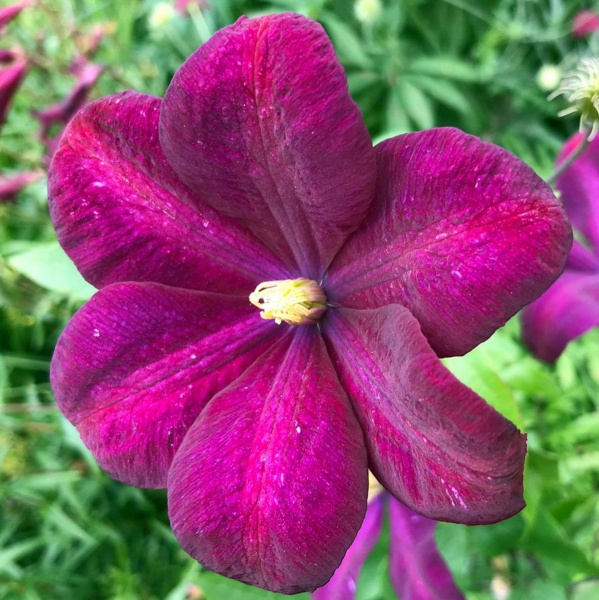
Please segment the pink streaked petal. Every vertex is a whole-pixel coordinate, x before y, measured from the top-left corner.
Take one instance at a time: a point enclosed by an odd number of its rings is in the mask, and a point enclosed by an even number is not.
[[[594,327],[599,326],[599,273],[592,274],[566,271],[540,298],[525,308],[522,314],[523,338],[525,343],[537,357],[547,362],[554,362],[561,354],[569,342],[579,337]]]
[[[293,593],[315,589],[328,581],[355,537],[364,517],[367,491],[367,460],[362,433],[329,359],[323,342],[315,327],[291,330],[241,377],[211,401],[191,428],[175,458],[168,478],[169,512],[174,533],[182,547],[207,568],[252,585],[283,593]]]
[[[596,253],[599,254],[599,137],[596,137],[583,152],[566,170],[557,180],[557,187],[561,193],[561,199],[568,215],[574,227],[580,231],[594,247]],[[568,158],[578,147],[582,143],[584,138],[582,134],[576,134],[567,141],[563,148],[557,161],[558,165]]]
[[[290,266],[297,265],[303,277],[318,278],[351,232],[360,224],[373,198],[376,179],[376,166],[370,139],[358,108],[349,96],[345,74],[337,60],[332,45],[320,25],[297,14],[286,13],[253,19],[243,18],[220,31],[198,49],[176,73],[163,101],[160,139],[168,159],[181,179],[222,213],[236,218],[255,233]]]
[[[384,501],[384,496],[380,494],[369,502],[363,523],[354,541],[348,550],[341,564],[331,579],[325,586],[314,591],[312,595],[312,600],[354,600],[361,568],[378,540],[382,528]]]
[[[458,589],[448,568],[436,545],[434,536],[436,522],[414,512],[390,496],[389,501],[390,529],[390,575],[393,586],[399,598],[403,600],[463,600],[464,596]]]
[[[562,272],[571,242],[571,230],[562,209],[549,188],[531,169],[505,150],[454,129],[437,129],[393,138],[376,146],[379,170],[377,198],[367,220],[335,259],[326,285],[333,301],[351,308],[375,308],[394,303],[405,305],[418,320],[430,344],[440,356],[462,355],[487,338],[521,308],[541,294]]]
[[[160,99],[132,92],[127,92],[94,102],[78,113],[66,131],[53,161],[49,182],[50,212],[61,244],[87,280],[99,288],[120,281],[151,281],[179,287],[225,293],[250,293],[260,281],[285,278],[286,274],[279,262],[251,233],[205,204],[179,181],[162,154],[158,140],[158,124]]]
[[[188,429],[211,397],[233,381],[270,346],[277,327],[260,319],[257,311],[245,298],[189,291],[151,283],[127,283],[112,285],[100,291],[75,315],[58,341],[51,367],[51,384],[61,411],[77,428],[83,440],[103,468],[116,479],[139,487],[164,487],[172,459]]]
[[[526,449],[525,436],[474,392],[459,382],[440,362],[420,330],[418,323],[407,309],[399,305],[391,305],[379,309],[367,310],[339,309],[329,311],[323,324],[324,335],[339,377],[352,402],[366,438],[371,472],[398,499],[417,512],[434,519],[469,524],[492,523],[512,516],[523,508],[522,485],[523,466]]]

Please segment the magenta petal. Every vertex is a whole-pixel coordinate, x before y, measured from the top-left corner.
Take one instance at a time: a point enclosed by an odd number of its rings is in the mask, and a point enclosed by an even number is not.
[[[430,518],[468,524],[492,523],[511,516],[523,508],[522,481],[526,442],[516,427],[455,378],[441,363],[422,334],[415,318],[401,305],[390,305],[379,309],[369,310],[340,309],[328,312],[324,326],[325,338],[341,381],[351,399],[366,438],[371,471],[384,487],[410,508]]]
[[[584,234],[599,255],[599,137],[596,137],[577,159],[566,170],[558,179],[557,186],[562,193],[561,197],[566,211],[574,227]],[[584,139],[582,134],[576,134],[565,144],[557,161],[559,165],[574,152]]]
[[[297,14],[286,13],[253,19],[244,18],[218,32],[192,55],[176,73],[163,101],[160,139],[168,159],[179,176],[218,210],[241,221],[290,265],[297,265],[302,276],[318,278],[348,236],[361,222],[374,194],[376,167],[370,139],[359,110],[348,94],[346,78],[329,40],[320,25]]]
[[[452,575],[437,548],[434,537],[436,522],[414,512],[390,496],[389,501],[390,525],[390,575],[393,586],[399,598],[403,600],[463,600],[464,596],[455,585]]]
[[[523,338],[525,343],[538,358],[548,362],[554,362],[561,354],[569,342],[577,338],[599,324],[599,273],[593,274],[566,271],[541,297],[526,308],[522,314]]]
[[[365,223],[342,250],[332,265],[327,287],[333,301],[352,308],[374,308],[394,303],[405,305],[418,320],[430,344],[440,356],[460,355],[468,351],[492,334],[522,307],[536,298],[553,282],[563,269],[571,241],[571,231],[563,211],[547,185],[529,168],[505,150],[454,129],[437,129],[419,133],[402,135],[379,144],[376,149],[379,169],[377,198]]]
[[[599,272],[599,256],[595,255],[591,251],[576,240],[574,240],[572,247],[568,256],[566,271],[571,270],[579,271],[589,273],[595,273]]]
[[[83,440],[105,471],[122,482],[143,487],[164,487],[170,463],[187,430],[212,396],[234,380],[271,345],[271,335],[277,331],[274,323],[265,323],[245,297],[230,297],[167,287],[159,284],[126,283],[112,285],[100,291],[75,315],[58,341],[51,367],[51,383],[60,409],[77,428]]]
[[[356,534],[364,517],[367,491],[367,464],[362,433],[329,359],[323,342],[315,328],[299,328],[282,338],[241,377],[211,401],[191,428],[175,458],[168,479],[169,511],[175,536],[184,549],[206,567],[249,584],[284,593],[297,593],[324,585],[338,566]]]
[[[275,257],[246,230],[206,205],[179,181],[162,154],[158,140],[159,99],[132,92],[128,92],[94,102],[79,112],[66,131],[53,161],[49,183],[50,211],[61,244],[87,280],[98,288],[119,281],[151,281],[186,288],[228,293],[250,293],[260,281],[285,278],[286,274]]]
[[[316,590],[312,595],[312,600],[354,600],[361,568],[375,545],[381,532],[383,518],[384,496],[379,494],[368,505],[365,518],[359,531],[354,541],[348,550],[342,562],[328,583],[323,587]]]

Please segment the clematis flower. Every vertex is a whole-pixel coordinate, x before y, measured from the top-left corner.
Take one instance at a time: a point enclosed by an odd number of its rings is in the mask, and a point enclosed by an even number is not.
[[[575,16],[572,23],[572,34],[576,37],[585,37],[593,33],[599,29],[599,15],[592,11],[579,11]]]
[[[557,183],[565,209],[573,225],[582,234],[582,241],[574,240],[564,273],[542,296],[522,311],[523,341],[538,358],[551,363],[557,360],[569,343],[599,324],[599,138],[595,138],[567,170],[558,178]],[[564,146],[557,162],[561,163],[571,155],[583,140],[583,134],[575,134]]]
[[[474,524],[500,521],[521,510],[525,436],[444,368],[438,357],[466,353],[547,288],[561,272],[571,241],[570,226],[550,189],[534,172],[505,150],[454,129],[439,129],[392,138],[373,149],[359,110],[348,94],[346,77],[321,26],[303,17],[290,13],[240,21],[213,35],[176,72],[163,100],[130,91],[85,106],[69,124],[53,160],[49,183],[51,215],[61,244],[89,282],[101,289],[74,317],[59,340],[52,363],[51,382],[60,407],[105,470],[119,481],[142,487],[167,487],[171,525],[181,546],[205,566],[227,576],[271,590],[293,593],[323,586],[335,571],[361,526],[366,510],[368,466],[391,495],[413,510],[430,518]]]
[[[375,545],[381,533],[385,509],[388,511],[390,536],[389,572],[392,584],[398,598],[405,600],[463,600],[464,597],[457,587],[449,570],[437,548],[434,537],[436,522],[414,512],[396,500],[388,492],[383,492],[379,485],[371,485],[368,506],[363,524],[339,567],[329,582],[312,594],[312,600],[354,600],[361,568]]]

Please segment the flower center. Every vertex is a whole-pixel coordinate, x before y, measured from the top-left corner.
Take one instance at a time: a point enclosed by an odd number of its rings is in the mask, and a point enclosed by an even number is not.
[[[266,319],[274,319],[277,324],[285,322],[291,325],[314,325],[319,320],[326,310],[326,297],[322,289],[316,281],[302,278],[291,280],[267,281],[259,284],[249,298],[250,302],[255,306],[261,309],[261,318]]]

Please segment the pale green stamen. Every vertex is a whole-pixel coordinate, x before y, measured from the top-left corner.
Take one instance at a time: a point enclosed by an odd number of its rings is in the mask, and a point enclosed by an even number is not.
[[[326,297],[322,289],[316,281],[302,278],[291,280],[266,281],[258,285],[254,292],[249,297],[250,302],[255,306],[261,309],[261,318],[266,319],[274,319],[277,324],[283,322],[293,325],[313,325],[320,319],[326,310]]]

